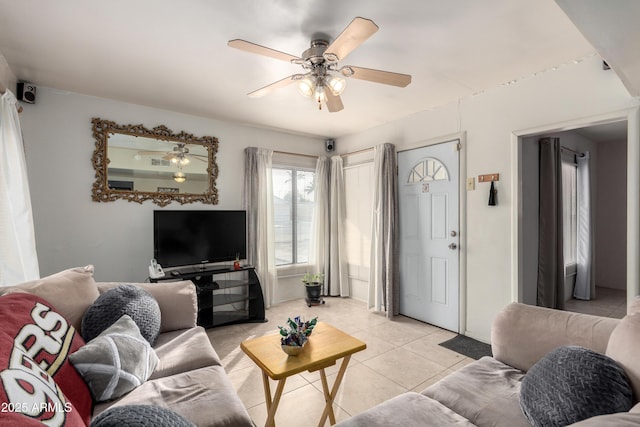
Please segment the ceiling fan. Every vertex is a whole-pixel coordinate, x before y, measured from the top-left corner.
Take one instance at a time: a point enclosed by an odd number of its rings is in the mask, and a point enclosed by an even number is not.
[[[340,95],[346,86],[346,82],[342,77],[352,78],[401,87],[406,87],[411,81],[410,75],[346,65],[339,67],[338,62],[345,59],[347,55],[359,46],[378,30],[378,26],[371,20],[357,16],[352,21],[333,42],[318,38],[311,41],[310,48],[304,51],[300,57],[292,55],[243,40],[237,39],[228,41],[228,46],[248,52],[266,56],[300,65],[306,72],[302,74],[294,74],[248,94],[251,97],[260,97],[266,95],[274,90],[296,82],[299,90],[303,95],[312,98],[317,104],[320,110],[324,102],[330,112],[337,112],[344,108]]]
[[[177,142],[175,147],[173,147],[172,151],[162,152],[150,150],[151,151],[139,151],[137,155],[148,155],[157,156],[160,154],[164,154],[161,159],[167,160],[180,167],[185,166],[190,163],[190,159],[199,160],[203,162],[208,162],[207,155],[191,154],[188,148],[184,142]]]

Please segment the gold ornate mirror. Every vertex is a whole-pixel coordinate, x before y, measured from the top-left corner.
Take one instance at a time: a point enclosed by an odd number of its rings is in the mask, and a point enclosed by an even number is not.
[[[191,134],[183,132],[176,134],[162,124],[150,130],[141,125],[119,125],[112,121],[92,118],[95,148],[92,158],[96,179],[92,189],[92,200],[100,202],[105,202],[120,199],[141,203],[146,200],[151,200],[159,206],[165,206],[175,200],[181,204],[197,202],[212,204],[218,204],[218,195],[216,184],[218,169],[216,158],[218,147],[218,140],[212,136],[195,137]]]

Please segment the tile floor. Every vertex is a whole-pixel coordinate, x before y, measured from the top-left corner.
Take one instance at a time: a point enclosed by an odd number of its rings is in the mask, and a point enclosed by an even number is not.
[[[314,316],[366,342],[367,349],[352,356],[333,408],[338,421],[348,418],[393,397],[410,390],[420,391],[444,376],[474,361],[437,344],[453,337],[454,333],[402,316],[393,321],[386,320],[385,316],[368,311],[364,302],[346,298],[326,298],[326,304],[308,308],[303,300],[290,301],[276,305],[267,311],[268,323],[230,325],[208,330],[208,335],[220,357],[231,381],[257,426],[264,425],[266,418],[266,407],[260,370],[242,351],[239,346],[243,340],[277,331],[277,325],[284,325],[288,317],[300,315],[308,320]],[[291,427],[317,425],[324,406],[324,398],[318,372],[310,373],[306,372],[287,379],[283,395],[276,414],[276,425]],[[330,387],[338,370],[337,365],[326,370]],[[275,382],[271,386],[272,394],[275,389]]]
[[[621,318],[625,316],[627,311],[626,296],[626,291],[622,290],[600,287],[596,287],[596,299],[587,301],[572,299],[565,303],[565,310],[570,311],[601,316],[617,318]]]

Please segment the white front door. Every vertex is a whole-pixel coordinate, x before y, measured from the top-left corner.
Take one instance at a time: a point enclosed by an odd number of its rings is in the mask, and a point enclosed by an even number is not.
[[[458,140],[420,148],[398,152],[398,165],[400,249],[400,313],[407,316],[456,332],[459,328],[459,163]]]

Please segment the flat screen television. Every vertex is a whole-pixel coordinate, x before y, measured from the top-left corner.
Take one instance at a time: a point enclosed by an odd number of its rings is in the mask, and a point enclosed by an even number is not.
[[[154,215],[154,258],[163,268],[229,261],[246,258],[246,212],[239,210],[206,210],[202,211],[186,210],[155,210]]]

